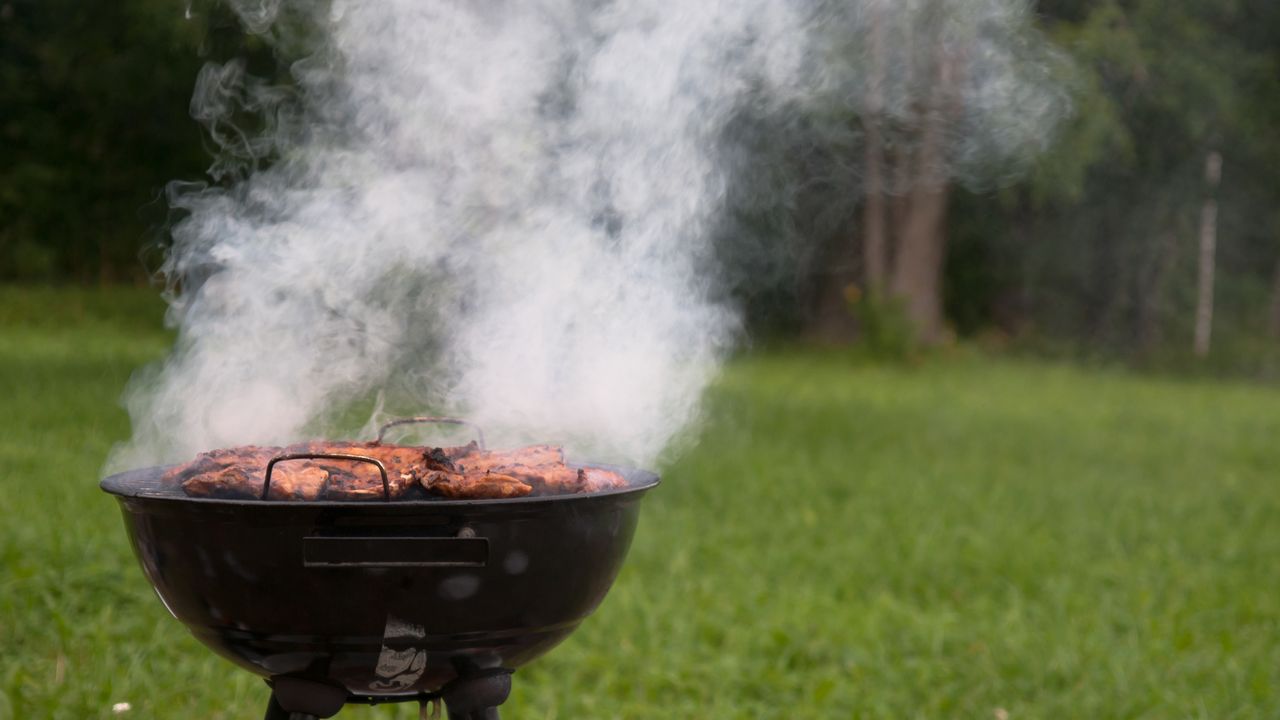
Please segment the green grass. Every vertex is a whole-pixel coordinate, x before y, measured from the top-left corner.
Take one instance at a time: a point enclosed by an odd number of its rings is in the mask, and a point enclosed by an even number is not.
[[[752,357],[731,364],[709,397],[707,421],[694,448],[664,469],[665,483],[649,497],[628,564],[601,610],[559,649],[520,672],[505,714],[509,718],[995,718],[999,708],[1015,718],[1276,718],[1280,708],[1280,391],[1246,384],[1161,379],[966,356],[933,359],[913,368],[860,365],[840,356],[795,353]],[[260,681],[206,652],[160,606],[131,557],[113,500],[95,487],[104,453],[128,431],[117,400],[131,369],[161,354],[168,337],[153,328],[160,312],[141,292],[83,293],[0,291],[0,691],[0,718],[109,718],[112,702],[131,702],[130,718],[259,718],[266,692]],[[344,710],[352,718],[415,717],[408,707]]]

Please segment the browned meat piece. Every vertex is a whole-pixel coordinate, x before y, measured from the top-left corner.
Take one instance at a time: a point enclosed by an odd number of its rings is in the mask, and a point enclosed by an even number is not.
[[[255,452],[210,454],[199,459],[186,469],[179,467],[170,471],[167,477],[179,480],[186,494],[198,496],[230,498],[259,498],[263,490],[266,466],[269,459],[282,453],[279,448],[256,448]],[[302,461],[280,463],[273,469],[269,498],[314,500],[322,496],[330,479],[331,469],[310,464]]]
[[[268,498],[275,500],[291,499],[302,500],[316,500],[327,496],[326,489],[331,477],[331,471],[324,467],[309,465],[300,461],[294,463],[286,462],[278,464],[273,468]],[[265,474],[265,463],[262,472],[255,475],[257,485],[253,497],[261,497],[262,478]]]
[[[180,480],[183,490],[189,495],[201,497],[236,498],[248,498],[260,496],[262,485],[261,476],[250,468],[241,466],[212,467],[182,478],[171,470],[167,477],[171,476],[176,480]]]
[[[279,452],[279,448],[252,446],[245,446],[236,448],[215,450],[199,454],[194,461],[181,465],[175,466],[165,473],[164,480],[168,482],[180,482],[196,474],[214,472],[235,466],[243,466],[260,462],[263,466],[271,456]]]
[[[475,453],[456,459],[456,463],[464,472],[472,472],[494,470],[500,467],[517,466],[527,466],[531,467],[555,465],[563,466],[565,461],[562,447],[548,445],[535,445],[508,451]]]
[[[561,464],[548,464],[537,466],[519,464],[494,467],[492,471],[512,476],[530,485],[537,494],[548,495],[580,492],[584,483],[581,471]]]
[[[623,488],[628,484],[619,473],[599,468],[574,469],[559,463],[538,466],[516,465],[495,467],[492,471],[515,477],[532,486],[535,493],[545,495],[581,493]]]
[[[584,482],[583,492],[596,492],[606,490],[622,489],[628,486],[627,480],[619,473],[606,469],[589,467],[582,470]]]
[[[423,485],[429,492],[453,499],[496,499],[518,497],[530,494],[534,488],[512,476],[489,472],[454,473],[439,471],[430,471]]]
[[[279,453],[279,448],[252,446],[218,450],[203,453],[190,463],[172,468],[163,476],[166,481],[180,483],[187,494],[210,497],[239,498],[259,497],[262,489],[264,469],[269,458]]]

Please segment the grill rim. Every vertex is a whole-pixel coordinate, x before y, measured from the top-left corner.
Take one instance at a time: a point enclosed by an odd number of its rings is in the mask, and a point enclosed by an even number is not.
[[[101,480],[99,486],[101,490],[118,498],[227,507],[277,508],[296,510],[300,508],[381,508],[450,509],[519,506],[580,501],[645,493],[661,484],[660,476],[652,471],[604,463],[586,462],[569,462],[568,466],[574,468],[598,468],[620,473],[629,482],[627,487],[596,492],[486,499],[422,499],[402,500],[377,498],[368,500],[265,500],[261,499],[197,497],[187,496],[179,487],[160,487],[162,474],[179,464],[144,467],[111,474]]]

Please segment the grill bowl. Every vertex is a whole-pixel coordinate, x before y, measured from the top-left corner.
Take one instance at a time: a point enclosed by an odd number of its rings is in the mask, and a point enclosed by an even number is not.
[[[166,467],[144,468],[107,477],[100,486],[119,500],[130,541],[146,575],[169,612],[206,645],[242,667],[273,680],[288,678],[340,688],[354,698],[390,698],[435,691],[456,677],[489,668],[516,668],[546,652],[570,634],[602,601],[622,565],[637,524],[641,497],[660,482],[657,475],[644,471],[594,464],[623,474],[629,487],[600,493],[495,500],[337,501],[299,502],[194,498],[160,481]]]

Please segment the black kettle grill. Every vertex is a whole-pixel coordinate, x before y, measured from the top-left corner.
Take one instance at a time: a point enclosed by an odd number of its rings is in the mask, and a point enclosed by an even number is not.
[[[598,465],[621,473],[629,486],[599,493],[488,500],[269,501],[187,497],[181,488],[161,480],[165,467],[143,468],[106,477],[100,487],[118,498],[133,548],[162,602],[201,642],[242,667],[264,676],[272,690],[266,720],[304,720],[333,717],[346,703],[415,702],[446,706],[450,720],[495,720],[510,691],[512,671],[560,643],[600,604],[620,569],[636,528],[641,497],[660,480],[649,471]]]

